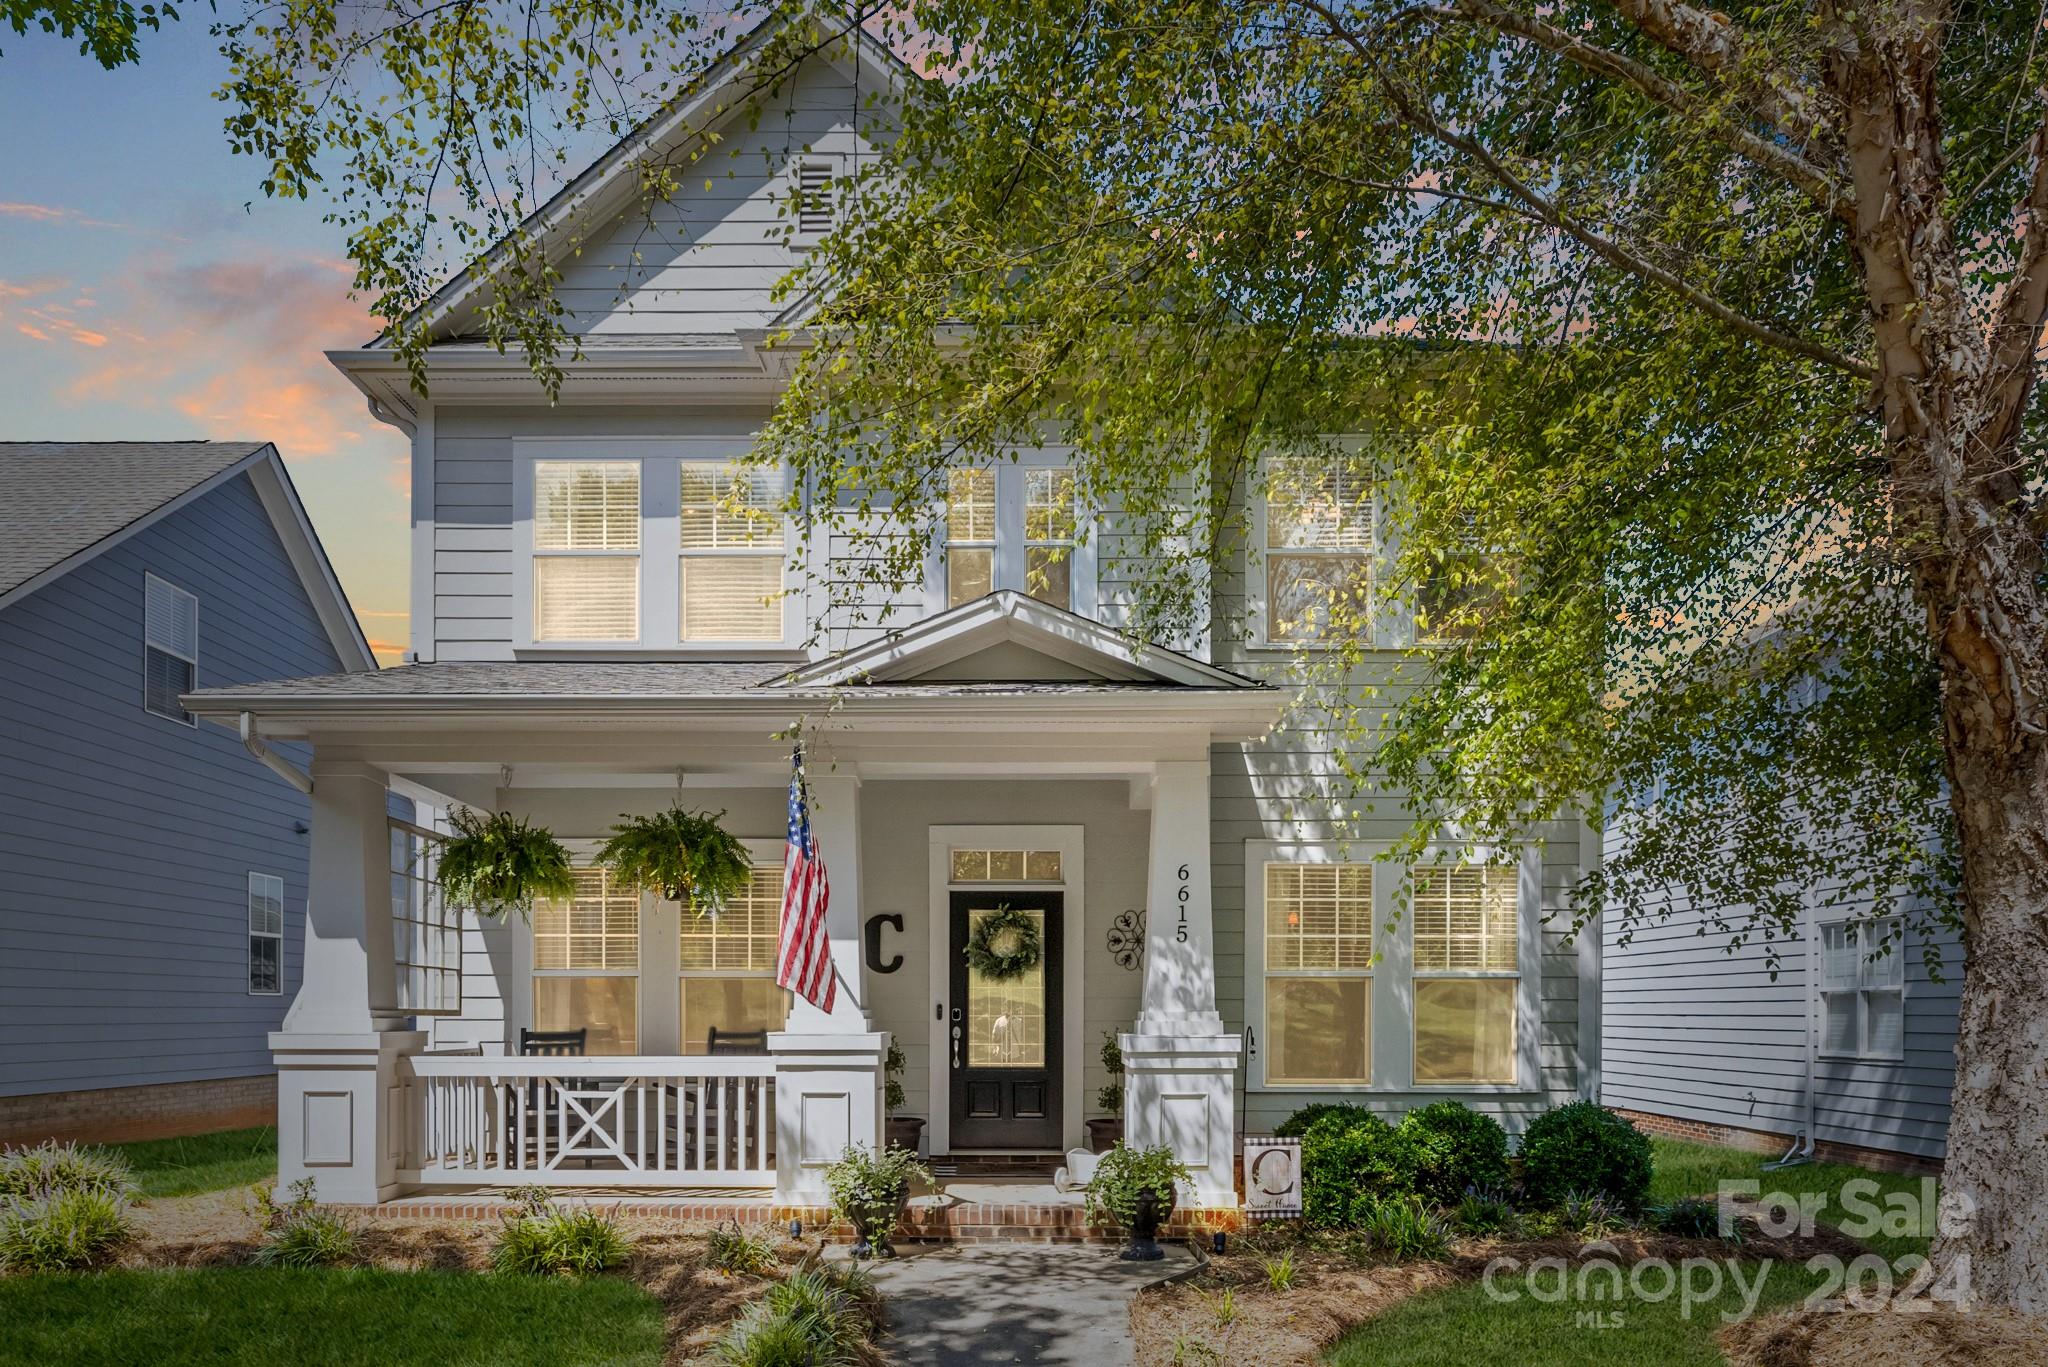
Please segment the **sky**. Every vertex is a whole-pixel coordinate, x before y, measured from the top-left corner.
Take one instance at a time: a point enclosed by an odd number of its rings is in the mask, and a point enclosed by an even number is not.
[[[107,73],[65,41],[40,35],[0,37],[0,439],[249,439],[276,443],[371,642],[387,664],[407,644],[409,445],[401,432],[372,419],[360,395],[324,360],[324,350],[358,346],[376,332],[365,306],[351,299],[342,233],[323,223],[321,203],[266,200],[257,163],[231,155],[220,124],[226,106],[213,98],[226,69],[205,29],[210,11],[196,5],[164,33],[142,35],[142,63]]]

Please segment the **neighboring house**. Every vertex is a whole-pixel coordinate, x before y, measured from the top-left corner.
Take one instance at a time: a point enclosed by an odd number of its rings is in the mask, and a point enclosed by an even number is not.
[[[141,1137],[267,1122],[275,1115],[275,1072],[266,1039],[299,986],[310,803],[228,733],[200,725],[178,699],[195,688],[308,671],[344,676],[376,666],[274,448],[264,443],[184,442],[0,442],[0,903],[0,1139]]]
[[[767,537],[723,515],[733,459],[748,449],[784,381],[771,287],[800,258],[780,230],[792,188],[848,166],[858,92],[912,77],[892,54],[866,41],[816,56],[756,105],[744,78],[749,39],[693,92],[590,169],[527,226],[561,263],[563,299],[583,337],[557,405],[549,405],[523,362],[477,337],[480,285],[458,276],[431,303],[430,400],[383,341],[330,358],[413,443],[413,651],[403,668],[201,688],[187,703],[204,718],[311,750],[314,904],[305,981],[278,1036],[282,1170],[343,1201],[515,1181],[669,1188],[775,1186],[785,1199],[816,1200],[824,1162],[879,1135],[882,1060],[893,1037],[910,1059],[904,1087],[934,1156],[1026,1155],[1050,1176],[1053,1153],[1080,1143],[1104,1033],[1122,1035],[1131,1141],[1171,1144],[1194,1170],[1199,1203],[1232,1205],[1235,1143],[1315,1099],[1350,1099],[1394,1115],[1442,1097],[1470,1102],[1517,1128],[1543,1109],[1591,1093],[1598,1005],[1598,940],[1569,944],[1548,924],[1592,851],[1580,822],[1545,823],[1496,862],[1417,869],[1373,859],[1406,828],[1396,815],[1347,826],[1323,727],[1288,713],[1299,641],[1264,637],[1269,562],[1249,560],[1214,585],[1213,631],[1171,645],[1134,640],[1115,512],[1077,506],[1068,450],[1045,448],[951,479],[952,535],[923,586],[829,614],[812,584],[852,578],[843,537],[812,547],[781,514],[784,482],[741,487]],[[391,843],[384,804],[391,785],[534,819],[587,859],[620,812],[659,810],[678,796],[754,842],[753,894],[714,921],[585,869],[578,897],[508,921],[459,920],[433,896],[418,836]],[[771,980],[794,721],[807,722],[813,818],[831,883],[830,930],[842,990],[830,1015],[787,998]],[[1355,585],[1381,562],[1374,499],[1330,472],[1309,506],[1251,510]],[[963,935],[1006,904],[1043,927],[1043,971],[996,985],[966,971]],[[638,152],[674,153],[711,132],[735,149],[730,177],[689,181],[651,225],[636,211]],[[527,1029],[584,1031],[585,1058],[516,1057]],[[1389,612],[1368,673],[1389,669],[1413,626]],[[1026,579],[1051,530],[1070,572]]]
[[[1605,927],[1601,1099],[1652,1130],[1681,1137],[1911,1169],[1938,1164],[1943,1156],[1956,1062],[1954,1048],[1964,954],[1956,932],[1939,931],[1940,981],[1928,973],[1920,934],[1908,930],[1892,953],[1872,958],[1873,938],[1901,921],[1849,923],[1869,910],[1868,899],[1826,906],[1832,886],[1818,881],[1808,888],[1800,934],[1769,947],[1755,938],[1734,951],[1680,892],[1670,894],[1668,919],[1648,919],[1627,933],[1613,916]],[[1710,909],[1739,926],[1748,908],[1725,906]],[[1767,961],[1767,947],[1780,956],[1775,974]],[[1609,829],[1610,853],[1621,838]]]

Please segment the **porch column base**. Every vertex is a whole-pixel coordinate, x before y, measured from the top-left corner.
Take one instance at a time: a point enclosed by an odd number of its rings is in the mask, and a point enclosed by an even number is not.
[[[1235,1072],[1241,1056],[1242,1036],[1220,1033],[1124,1034],[1118,1038],[1125,1062],[1126,1110],[1126,1143],[1134,1148],[1168,1147],[1192,1173],[1195,1205],[1208,1208],[1235,1208],[1239,1203],[1235,1188],[1233,1107]]]
[[[408,1165],[406,1151],[411,1130],[406,1109],[407,1090],[401,1060],[424,1049],[428,1035],[418,1030],[337,1034],[277,1031],[267,1037],[278,1069],[279,1188],[308,1177],[314,1181],[314,1195],[320,1202],[375,1204],[399,1194],[398,1171]]]
[[[768,1050],[775,1060],[776,1193],[783,1204],[819,1205],[828,1202],[823,1170],[854,1145],[878,1151],[882,1142],[884,1064],[890,1038],[886,1032],[827,1033],[772,1032],[767,1037]]]

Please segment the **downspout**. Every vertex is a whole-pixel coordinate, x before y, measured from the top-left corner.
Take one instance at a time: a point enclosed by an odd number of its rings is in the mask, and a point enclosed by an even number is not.
[[[1806,941],[1805,986],[1803,1129],[1786,1153],[1776,1160],[1762,1165],[1762,1170],[1773,1171],[1814,1161],[1815,1156],[1817,1117],[1816,1088],[1819,1022],[1817,945],[1811,907],[1803,908],[1803,926]]]
[[[258,735],[253,714],[247,711],[239,713],[239,731],[243,744],[250,754],[304,794],[310,795],[313,791],[312,777],[273,749]]]

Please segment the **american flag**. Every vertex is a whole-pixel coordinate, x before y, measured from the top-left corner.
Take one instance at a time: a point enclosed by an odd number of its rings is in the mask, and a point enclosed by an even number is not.
[[[818,853],[805,802],[800,744],[794,753],[792,778],[789,790],[785,880],[780,919],[776,982],[822,1010],[830,1013],[836,998],[836,985],[826,927],[829,887],[825,866]]]

